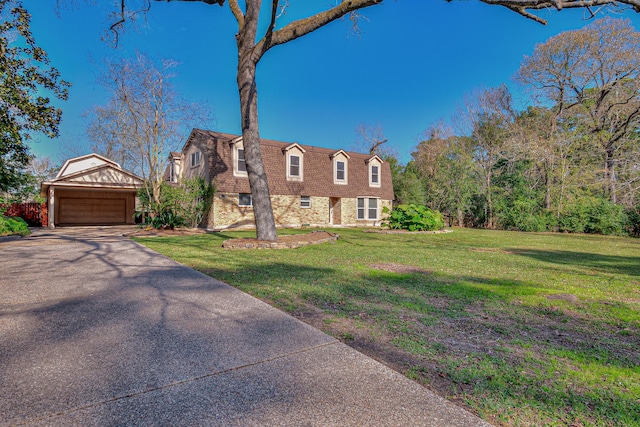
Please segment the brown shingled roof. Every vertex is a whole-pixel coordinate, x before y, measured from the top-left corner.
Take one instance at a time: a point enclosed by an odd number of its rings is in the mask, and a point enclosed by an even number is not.
[[[348,185],[334,185],[332,155],[341,150],[324,148],[299,144],[305,151],[303,158],[303,181],[286,181],[286,158],[282,148],[292,145],[292,143],[261,139],[262,150],[270,191],[274,195],[296,195],[353,198],[360,196],[379,197],[386,200],[394,199],[390,168],[388,162],[382,162],[380,174],[381,187],[370,187],[367,161],[374,156],[367,154],[348,152]],[[233,177],[233,157],[231,141],[238,139],[238,135],[198,129],[193,130],[184,148],[194,142],[208,149],[209,169],[215,180],[217,191],[223,192],[242,193],[250,192],[248,178]]]

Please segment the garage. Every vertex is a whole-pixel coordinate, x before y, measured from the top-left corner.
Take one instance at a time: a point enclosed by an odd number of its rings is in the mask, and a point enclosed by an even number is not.
[[[96,154],[92,154],[68,160],[54,180],[43,182],[41,191],[42,195],[48,197],[48,227],[64,226],[111,225],[133,224],[134,220],[136,197],[137,190],[142,186],[143,180],[135,175],[122,169],[117,163]]]
[[[135,193],[111,192],[104,192],[102,194],[92,191],[61,191],[62,194],[59,194],[57,206],[58,225],[108,225],[127,224],[127,211],[133,215],[135,199]]]

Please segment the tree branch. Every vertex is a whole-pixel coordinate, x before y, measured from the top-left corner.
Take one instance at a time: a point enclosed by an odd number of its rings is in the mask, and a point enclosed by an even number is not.
[[[480,0],[484,3],[491,5],[496,5],[503,6],[527,18],[543,24],[547,24],[547,21],[532,13],[531,10],[537,10],[549,8],[553,8],[559,11],[563,9],[576,8],[584,8],[599,7],[609,5],[625,4],[632,7],[635,11],[640,13],[640,0]]]
[[[271,48],[277,45],[283,44],[303,36],[320,28],[336,20],[353,11],[382,3],[383,0],[345,0],[336,6],[328,10],[309,17],[295,21],[274,32],[268,37],[263,38],[256,46],[258,52],[262,55]]]
[[[232,12],[238,23],[240,33],[243,29],[244,25],[244,15],[241,9],[238,4],[237,0],[229,0],[229,6]],[[222,6],[224,2],[224,0],[219,0],[222,2],[218,3]],[[155,1],[159,1],[161,0],[157,0]]]

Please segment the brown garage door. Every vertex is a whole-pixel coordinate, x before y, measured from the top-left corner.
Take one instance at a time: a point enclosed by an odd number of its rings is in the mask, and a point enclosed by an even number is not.
[[[124,198],[63,198],[59,199],[59,217],[57,223],[64,225],[100,225],[121,224],[126,223],[126,199]]]

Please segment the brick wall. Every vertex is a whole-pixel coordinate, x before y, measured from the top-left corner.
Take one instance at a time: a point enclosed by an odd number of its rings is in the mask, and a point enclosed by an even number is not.
[[[306,225],[313,226],[329,226],[329,197],[311,197],[311,208],[300,208],[300,197],[294,196],[272,195],[272,204],[276,225],[282,227],[294,227]],[[208,222],[208,229],[245,228],[254,228],[253,207],[238,206],[238,193],[215,193]],[[356,198],[344,198],[340,200],[341,226],[379,226],[381,221],[356,221]],[[386,200],[380,200],[380,210],[384,206],[391,208],[392,201]]]

